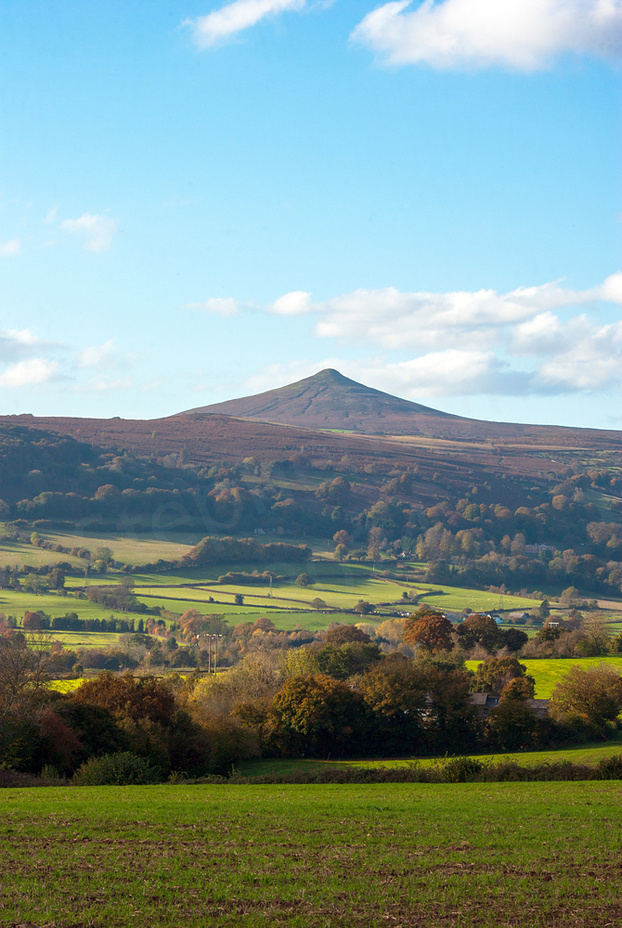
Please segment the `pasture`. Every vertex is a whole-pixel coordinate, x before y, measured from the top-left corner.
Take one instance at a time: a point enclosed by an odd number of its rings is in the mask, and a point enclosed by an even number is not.
[[[69,548],[83,548],[90,551],[94,560],[98,548],[108,547],[111,551],[113,559],[130,565],[152,563],[159,559],[174,560],[181,558],[201,537],[200,533],[178,533],[172,532],[159,535],[154,533],[135,535],[128,533],[104,533],[96,532],[68,533],[52,531],[46,529],[38,533],[48,541]],[[0,546],[0,563],[25,564],[36,566],[64,561],[80,566],[85,566],[85,560],[72,555],[51,551],[26,544],[3,542]]]
[[[326,769],[353,768],[373,769],[384,768],[408,768],[414,765],[425,768],[443,765],[445,758],[426,757],[339,760],[287,759],[276,759],[262,758],[241,762],[236,768],[236,772],[245,777],[278,776],[286,776],[295,772],[310,773]],[[622,754],[622,734],[618,732],[618,737],[610,741],[568,746],[563,748],[524,751],[513,753],[479,754],[469,755],[470,758],[486,765],[502,762],[513,762],[529,767],[546,764],[557,764],[567,762],[579,765],[596,766],[601,760]]]
[[[619,875],[622,864],[619,782],[541,782],[520,784],[411,784],[294,786],[182,785],[135,787],[8,789],[0,791],[0,907],[5,928],[21,926],[171,928],[290,926],[294,928],[363,928],[384,924],[411,928],[427,925],[491,928],[601,928],[622,923]]]
[[[3,542],[0,546],[0,562],[2,567],[29,566],[29,567],[54,566],[61,562],[70,563],[74,569],[84,569],[85,562],[77,556],[40,548],[26,543],[16,542]]]
[[[137,620],[144,616],[133,613],[126,613],[92,602],[87,599],[80,599],[72,595],[61,596],[53,592],[36,595],[19,591],[0,589],[0,611],[7,615],[15,615],[18,619],[22,618],[25,611],[35,611],[42,610],[51,617],[63,616],[67,613],[75,612],[82,619],[108,618],[112,615],[116,618],[133,618]]]
[[[314,599],[320,598],[333,610],[352,610],[359,600],[365,600],[382,612],[396,610],[413,611],[417,604],[403,599],[403,593],[413,591],[421,601],[450,612],[460,612],[467,607],[477,612],[500,608],[522,610],[537,609],[539,602],[525,597],[494,594],[486,591],[382,578],[379,572],[374,573],[368,566],[316,561],[304,565],[280,564],[268,566],[276,575],[284,575],[288,580],[269,584],[214,583],[218,576],[224,576],[229,570],[252,572],[256,564],[221,565],[188,571],[132,575],[136,594],[148,605],[162,605],[172,611],[183,611],[165,603],[178,599],[184,608],[197,608],[202,612],[210,597],[223,605],[235,605],[235,596],[242,594],[245,606],[278,608],[287,610],[308,608]],[[312,584],[306,588],[298,587],[293,580],[302,572],[309,574]],[[281,627],[275,617],[276,627]]]
[[[535,698],[550,698],[554,687],[569,671],[574,666],[578,666],[585,670],[597,667],[603,664],[622,674],[622,656],[613,655],[604,657],[584,658],[520,659],[520,662],[526,666],[528,674],[535,678]],[[465,661],[468,669],[475,671],[480,661]]]

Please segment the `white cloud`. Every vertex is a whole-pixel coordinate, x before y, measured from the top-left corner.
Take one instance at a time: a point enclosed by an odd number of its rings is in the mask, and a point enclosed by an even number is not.
[[[283,295],[274,302],[269,308],[272,313],[279,315],[298,315],[307,313],[311,308],[310,299],[311,293],[300,291],[293,291]]]
[[[23,253],[21,243],[19,239],[15,238],[0,244],[0,257],[12,257],[20,255]]]
[[[512,370],[491,352],[467,351],[449,349],[445,351],[433,352],[405,361],[391,361],[384,356],[353,361],[347,358],[331,357],[315,361],[294,362],[267,366],[245,381],[243,393],[263,392],[312,375],[325,368],[337,369],[347,377],[386,392],[418,401],[425,397],[458,396],[485,394],[522,395],[532,391],[530,374]],[[544,390],[550,392],[548,386]]]
[[[440,69],[502,67],[523,71],[531,71],[546,68],[562,53],[588,54],[611,59],[619,58],[622,38],[622,0],[438,0],[426,0],[411,11],[409,0],[384,4],[367,14],[351,35],[351,39],[369,47],[391,65],[423,64]]]
[[[97,253],[107,250],[111,247],[113,235],[118,232],[118,227],[115,221],[100,215],[86,213],[76,219],[66,219],[61,224],[61,228],[73,234],[82,234],[85,238],[84,246],[87,250]]]
[[[622,322],[598,326],[583,315],[560,328],[556,351],[551,351],[551,357],[541,365],[534,380],[534,385],[559,392],[586,390],[604,390],[622,386]]]
[[[318,337],[342,338],[353,341],[370,341],[386,349],[415,348],[425,347],[440,349],[451,347],[482,350],[498,342],[500,328],[522,323],[541,313],[602,298],[602,287],[587,291],[576,291],[551,282],[540,286],[518,288],[505,294],[492,290],[450,292],[446,293],[402,292],[394,288],[371,290],[361,289],[320,302],[313,302],[308,293],[298,292],[285,294],[267,308],[269,312],[281,315],[312,313],[319,315],[315,331]]]
[[[622,272],[618,272],[606,278],[601,288],[596,288],[595,293],[595,298],[597,298],[622,304]]]
[[[36,355],[45,350],[56,349],[60,347],[41,339],[28,329],[12,330],[0,330],[0,361],[9,362],[25,357]]]
[[[185,23],[193,27],[195,43],[201,48],[211,47],[254,25],[267,16],[273,16],[288,10],[298,11],[304,8],[306,0],[236,0],[206,15]]]
[[[57,216],[58,208],[54,207],[49,210],[44,219],[43,223],[47,225],[52,224],[56,220]]]
[[[71,392],[76,393],[104,393],[113,392],[121,390],[130,390],[134,388],[134,384],[133,380],[129,378],[109,380],[103,378],[91,380],[73,387]]]
[[[77,361],[78,367],[85,368],[93,368],[101,370],[107,370],[121,367],[129,363],[132,358],[128,355],[124,355],[117,350],[112,339],[98,346],[90,346],[83,349],[79,352]]]
[[[604,301],[622,303],[622,274],[613,274],[601,285],[585,290],[574,290],[553,282],[500,293],[494,290],[458,291],[446,293],[402,292],[394,288],[354,291],[315,303],[307,292],[298,291],[286,294],[267,307],[267,311],[278,316],[307,314],[315,318],[315,337],[336,339],[347,344],[368,343],[390,354],[383,357],[358,362],[334,358],[268,367],[246,383],[254,392],[269,389],[285,382],[306,377],[324,367],[335,367],[346,375],[392,393],[416,399],[423,396],[487,394],[514,395],[563,393],[616,389],[622,385],[622,322],[602,323],[592,305]]]
[[[202,302],[192,303],[186,304],[184,308],[193,309],[208,313],[220,315],[227,317],[238,315],[240,310],[240,304],[234,298],[210,298]]]
[[[56,375],[58,368],[58,363],[44,358],[32,358],[32,359],[20,361],[7,368],[0,376],[0,387],[17,388],[47,382]]]

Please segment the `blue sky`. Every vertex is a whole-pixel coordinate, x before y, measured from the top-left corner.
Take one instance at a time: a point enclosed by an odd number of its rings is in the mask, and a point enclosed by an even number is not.
[[[5,414],[152,417],[275,387],[329,366],[380,389],[464,416],[622,429],[622,262],[620,258],[620,60],[622,49],[622,0],[428,0],[422,4],[295,0],[96,2],[6,0],[0,21],[3,48],[0,111],[0,409]]]

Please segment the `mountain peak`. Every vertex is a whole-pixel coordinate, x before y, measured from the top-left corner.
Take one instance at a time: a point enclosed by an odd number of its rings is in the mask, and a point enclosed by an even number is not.
[[[297,382],[256,395],[187,410],[188,414],[219,414],[315,429],[325,429],[374,434],[420,434],[425,421],[453,418],[444,413],[375,389],[348,378],[335,369],[327,368]]]

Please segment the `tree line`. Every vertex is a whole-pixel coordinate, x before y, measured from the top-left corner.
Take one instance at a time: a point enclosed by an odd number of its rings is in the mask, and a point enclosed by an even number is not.
[[[331,757],[453,755],[488,750],[517,750],[613,736],[622,704],[622,678],[604,668],[586,671],[574,667],[556,688],[547,717],[538,717],[531,704],[534,684],[517,658],[500,654],[480,663],[475,674],[466,670],[460,652],[430,633],[412,657],[398,651],[386,655],[362,630],[352,626],[334,626],[319,641],[285,651],[251,651],[227,673],[185,677],[102,673],[65,696],[46,686],[59,651],[44,637],[7,630],[0,638],[0,765],[36,774],[47,764],[67,777],[77,773],[94,758],[129,753],[164,779],[174,772],[188,776],[227,772],[236,762],[255,757]],[[481,716],[472,693],[494,693],[499,701],[486,717]],[[406,631],[406,637],[422,638],[423,613]],[[186,620],[184,633],[193,637],[192,617]]]

